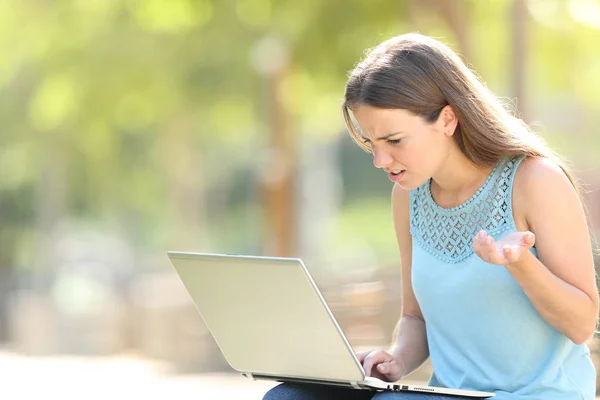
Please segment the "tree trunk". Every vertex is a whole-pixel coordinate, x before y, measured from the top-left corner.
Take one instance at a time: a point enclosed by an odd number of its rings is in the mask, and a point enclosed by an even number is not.
[[[529,120],[529,109],[526,94],[525,82],[526,66],[526,55],[528,39],[527,36],[527,12],[524,0],[514,0],[512,11],[512,87],[513,95],[517,100],[518,110],[521,118],[526,122]]]
[[[296,226],[294,200],[296,168],[297,164],[296,144],[291,133],[289,118],[282,104],[280,97],[280,86],[285,69],[274,71],[267,76],[267,98],[269,114],[270,138],[270,145],[261,175],[262,200],[265,219],[265,233],[263,253],[270,256],[291,256],[295,250],[295,238]]]

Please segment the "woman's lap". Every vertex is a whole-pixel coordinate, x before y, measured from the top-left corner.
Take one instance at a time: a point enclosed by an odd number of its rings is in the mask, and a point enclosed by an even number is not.
[[[372,397],[372,400],[461,400],[461,398],[453,396],[449,397],[450,396],[427,394],[416,393],[402,392],[379,392]]]
[[[348,389],[350,388],[311,384],[284,383],[274,387],[264,395],[263,400],[317,400],[332,399],[355,400],[460,400],[456,397],[451,397],[426,394],[403,392],[379,392],[364,390]]]
[[[374,392],[352,389],[341,387],[312,384],[284,383],[274,387],[265,394],[262,400],[320,400],[327,399],[362,400],[371,400],[373,396]]]

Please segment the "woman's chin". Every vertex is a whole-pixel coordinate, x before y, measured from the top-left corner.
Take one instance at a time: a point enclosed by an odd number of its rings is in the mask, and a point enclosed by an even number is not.
[[[427,182],[427,180],[423,182],[415,182],[414,180],[408,179],[404,179],[399,182],[395,182],[394,184],[407,191],[410,191],[415,189],[421,186]]]

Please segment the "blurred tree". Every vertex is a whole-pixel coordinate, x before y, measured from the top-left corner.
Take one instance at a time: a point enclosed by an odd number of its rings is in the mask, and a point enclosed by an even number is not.
[[[364,50],[391,36],[413,30],[442,38],[461,51],[497,94],[514,96],[510,63],[513,0],[475,1],[354,0],[308,1],[238,0],[55,0],[10,0],[0,2],[0,118],[3,128],[0,134],[0,266],[4,272],[20,266],[49,270],[53,229],[66,217],[85,218],[112,229],[125,230],[132,246],[140,252],[165,248],[216,249],[221,240],[230,244],[250,241],[248,228],[232,222],[244,214],[270,211],[260,243],[266,244],[272,236],[280,239],[270,252],[284,255],[294,251],[293,223],[298,135],[315,142],[329,142],[344,132],[339,110],[346,78],[345,73],[362,57]],[[599,144],[596,112],[600,103],[597,75],[600,65],[596,52],[599,36],[593,20],[574,6],[523,0],[518,8],[532,18],[529,47],[536,52],[520,54],[530,59],[517,82],[530,97],[531,115],[549,125],[548,136],[569,156],[595,163]],[[253,189],[262,176],[277,176],[284,164],[289,171],[284,181],[264,198]],[[281,69],[272,69],[278,58],[268,57],[264,45],[270,41],[282,44],[287,62]],[[348,187],[347,199],[389,195],[386,185],[367,193],[364,187]],[[270,145],[281,150],[274,159],[263,153]],[[366,163],[367,158],[351,157],[343,162]],[[245,204],[264,200],[263,209]],[[343,234],[361,236],[359,225],[356,232],[345,230]],[[265,159],[283,161],[275,164],[261,163]],[[554,111],[559,106],[570,118]],[[574,141],[563,133],[578,134]]]

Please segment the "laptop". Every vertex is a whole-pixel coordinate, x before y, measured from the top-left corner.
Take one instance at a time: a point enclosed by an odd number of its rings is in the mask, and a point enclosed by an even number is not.
[[[283,382],[298,382],[342,386],[358,389],[414,392],[475,398],[492,398],[495,393],[413,385],[397,382],[391,383],[367,376],[305,265],[301,259],[217,254],[208,254],[168,251],[168,256],[176,271],[225,359],[233,369],[249,379],[262,379]]]

